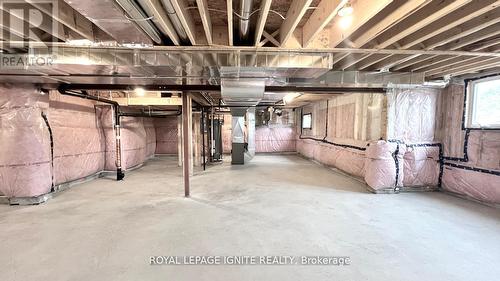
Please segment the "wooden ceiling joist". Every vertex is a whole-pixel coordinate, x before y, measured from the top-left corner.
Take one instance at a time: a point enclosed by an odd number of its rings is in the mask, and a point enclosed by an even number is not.
[[[414,33],[402,39],[397,43],[404,49],[411,48],[418,44],[439,34],[445,32],[466,22],[480,17],[482,15],[494,9],[500,5],[500,0],[476,0],[438,19],[432,23],[426,26]],[[438,46],[432,46],[426,45],[430,49]]]
[[[443,1],[433,1],[413,14],[412,16],[407,18],[394,27],[385,32],[380,36],[376,38],[377,43],[376,48],[385,48],[416,32],[422,28],[428,25],[468,3],[472,0],[458,0],[454,1],[450,0],[445,0]]]
[[[280,38],[280,44],[281,46],[285,45],[288,40],[289,40],[298,24],[309,7],[312,1],[313,0],[293,0],[288,11],[287,12],[286,17],[281,25],[279,34]]]
[[[208,45],[212,45],[213,43],[212,30],[212,25],[208,8],[207,0],[196,0],[203,27],[207,40]]]
[[[272,0],[262,0],[260,7],[259,15],[256,26],[255,35],[255,46],[259,46],[258,45],[261,41],[267,19],[270,9],[272,2]],[[232,1],[228,1],[226,2],[230,2]]]
[[[192,45],[196,45],[197,43],[195,30],[196,31],[194,22],[188,8],[188,4],[186,0],[170,0],[179,19]]]
[[[302,46],[306,49],[312,41],[332,20],[336,16],[338,12],[349,0],[322,0],[304,25],[302,31],[303,32],[302,39]]]
[[[498,23],[493,25],[486,28],[482,29],[477,32],[461,38],[455,41],[442,46],[438,49],[445,50],[456,50],[462,48],[466,46],[474,43],[500,34],[500,23]]]
[[[352,18],[352,22],[349,27],[342,30],[338,21],[340,21],[340,17],[337,17],[332,25],[330,32],[330,47],[336,47],[346,39],[348,38],[357,30],[364,24],[368,22],[368,21],[392,2],[392,0],[379,0],[375,1],[371,0],[359,0],[353,3],[352,2],[353,11]],[[378,27],[382,28],[383,26]]]
[[[500,65],[500,58],[475,58],[475,59],[465,62],[456,65],[452,67],[449,67],[440,71],[438,70],[434,71],[426,72],[426,76],[432,79],[442,77],[446,75],[450,75],[454,76],[460,73],[466,73],[472,71],[480,70],[488,67],[492,67]]]
[[[232,1],[230,0],[225,2],[228,4],[226,5],[227,11],[227,18],[228,36],[228,42],[229,46],[233,46],[233,12]]]
[[[481,16],[475,18],[465,23],[438,35],[427,40],[421,43],[428,49],[433,49],[446,44],[453,41],[477,32],[492,25],[496,24],[500,22],[500,7]]]

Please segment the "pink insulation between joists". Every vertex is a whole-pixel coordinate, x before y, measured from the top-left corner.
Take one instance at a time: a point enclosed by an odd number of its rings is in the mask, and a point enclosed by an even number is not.
[[[156,118],[154,121],[156,132],[156,142],[157,140],[156,149],[156,154],[178,154],[178,117],[171,116],[173,117],[161,118]]]
[[[257,127],[256,126],[255,137],[256,152],[296,152],[296,139],[295,128],[290,126],[274,127],[261,126]]]
[[[31,87],[0,85],[0,139],[1,143],[0,148],[0,193],[8,197],[26,197],[44,194],[50,191],[51,185],[51,149],[49,132],[41,113],[48,109],[48,96]]]

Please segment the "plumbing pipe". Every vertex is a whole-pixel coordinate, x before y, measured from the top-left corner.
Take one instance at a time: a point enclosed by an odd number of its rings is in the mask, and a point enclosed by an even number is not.
[[[71,92],[67,91],[65,84],[58,87],[59,94],[63,95],[77,97],[96,101],[112,105],[113,106],[115,125],[116,152],[117,181],[124,180],[125,175],[122,170],[121,161],[121,146],[120,123],[120,115],[119,110],[120,106],[116,101],[110,100],[95,96],[89,95],[84,91],[81,93]]]

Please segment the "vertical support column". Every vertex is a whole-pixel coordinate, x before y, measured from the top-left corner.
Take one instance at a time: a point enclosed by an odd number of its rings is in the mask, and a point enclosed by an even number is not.
[[[177,145],[178,153],[178,166],[180,167],[182,166],[183,156],[182,144],[183,140],[182,135],[183,135],[182,130],[182,116],[178,116],[177,121],[177,131],[178,141]]]
[[[248,152],[251,157],[255,156],[256,147],[255,144],[255,107],[252,107],[247,110],[246,118],[247,120],[247,134]]]
[[[191,98],[187,92],[184,92],[182,96],[182,136],[183,158],[183,173],[184,181],[185,197],[190,197],[190,176],[192,172],[192,137],[192,119],[191,117],[192,113]]]
[[[201,166],[201,136],[201,114],[199,113],[193,113],[193,118],[194,146],[194,158],[193,165],[197,167]]]

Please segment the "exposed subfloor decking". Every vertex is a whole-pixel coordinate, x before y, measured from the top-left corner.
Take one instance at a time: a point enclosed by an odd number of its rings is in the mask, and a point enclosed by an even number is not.
[[[371,194],[358,182],[296,156],[261,156],[244,166],[218,165],[192,178],[192,198],[184,199],[181,172],[173,158],[154,159],[141,169],[129,173],[124,182],[100,179],[77,186],[38,206],[0,206],[0,280],[311,280],[489,280],[500,275],[500,211],[440,193]],[[321,266],[149,266],[150,255],[292,255],[330,255],[350,256],[353,265],[341,267]]]

